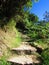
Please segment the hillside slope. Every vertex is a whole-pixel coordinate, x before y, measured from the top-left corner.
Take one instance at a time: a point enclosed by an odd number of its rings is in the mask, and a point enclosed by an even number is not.
[[[0,28],[0,57],[2,54],[6,54],[8,51],[7,50],[17,46],[20,44],[21,40],[20,36],[21,38],[21,36],[19,32],[14,28],[10,29],[7,29],[6,33],[5,30]]]

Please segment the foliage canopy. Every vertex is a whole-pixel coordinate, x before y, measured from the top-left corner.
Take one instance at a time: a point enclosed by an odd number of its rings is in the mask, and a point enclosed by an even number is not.
[[[28,6],[29,5],[30,6],[32,0],[0,0],[0,19],[4,19],[8,18],[9,19],[17,14],[23,13],[22,12],[22,8],[24,8],[24,6]]]

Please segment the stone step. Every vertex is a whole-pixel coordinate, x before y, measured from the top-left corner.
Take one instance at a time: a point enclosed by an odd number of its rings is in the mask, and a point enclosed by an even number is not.
[[[29,43],[25,41],[26,42],[21,42],[22,44],[29,45]]]
[[[17,65],[29,65],[40,64],[40,59],[39,61],[35,55],[29,55],[31,56],[27,55],[22,55],[20,56],[19,54],[18,56],[10,57],[7,61],[11,63],[13,63],[13,65],[15,64],[15,65],[19,64]]]
[[[21,34],[22,39],[23,38],[25,38],[29,39],[31,37],[26,36],[28,35]]]
[[[24,54],[22,53],[26,54],[30,54],[36,52],[38,50],[36,48],[29,45],[22,44],[22,45],[16,48],[12,48],[12,50],[10,50],[18,54]]]

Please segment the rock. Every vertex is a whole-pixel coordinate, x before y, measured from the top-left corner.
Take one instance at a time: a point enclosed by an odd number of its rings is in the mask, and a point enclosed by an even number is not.
[[[39,65],[40,61],[36,59],[36,56],[32,55],[33,56],[29,55],[31,56],[27,55],[23,55],[19,56],[21,55],[13,57],[12,57],[8,59],[8,63],[9,62],[16,64],[26,65],[30,65],[31,64],[32,65],[38,63]]]
[[[38,50],[36,48],[29,45],[23,44],[17,48],[12,48],[12,52],[13,51],[18,54],[24,54],[22,53],[26,54],[30,54],[36,52]]]

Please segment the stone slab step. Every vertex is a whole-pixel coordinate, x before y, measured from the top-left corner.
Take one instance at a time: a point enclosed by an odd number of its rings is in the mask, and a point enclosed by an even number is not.
[[[22,44],[22,45],[16,48],[12,48],[12,50],[18,51],[16,50],[21,51],[27,50],[28,52],[29,50],[34,52],[35,51],[36,53],[37,49],[36,48],[29,45]]]
[[[36,52],[38,50],[36,48],[29,45],[22,44],[22,45],[16,48],[12,48],[12,51],[16,53],[17,54],[28,54],[29,55]]]
[[[33,56],[24,55],[26,56],[22,55],[21,56],[17,56],[9,58],[7,61],[11,63],[24,65],[27,64],[28,65],[33,64],[31,65],[35,64],[39,64],[41,62],[35,58],[37,57],[32,55]]]

